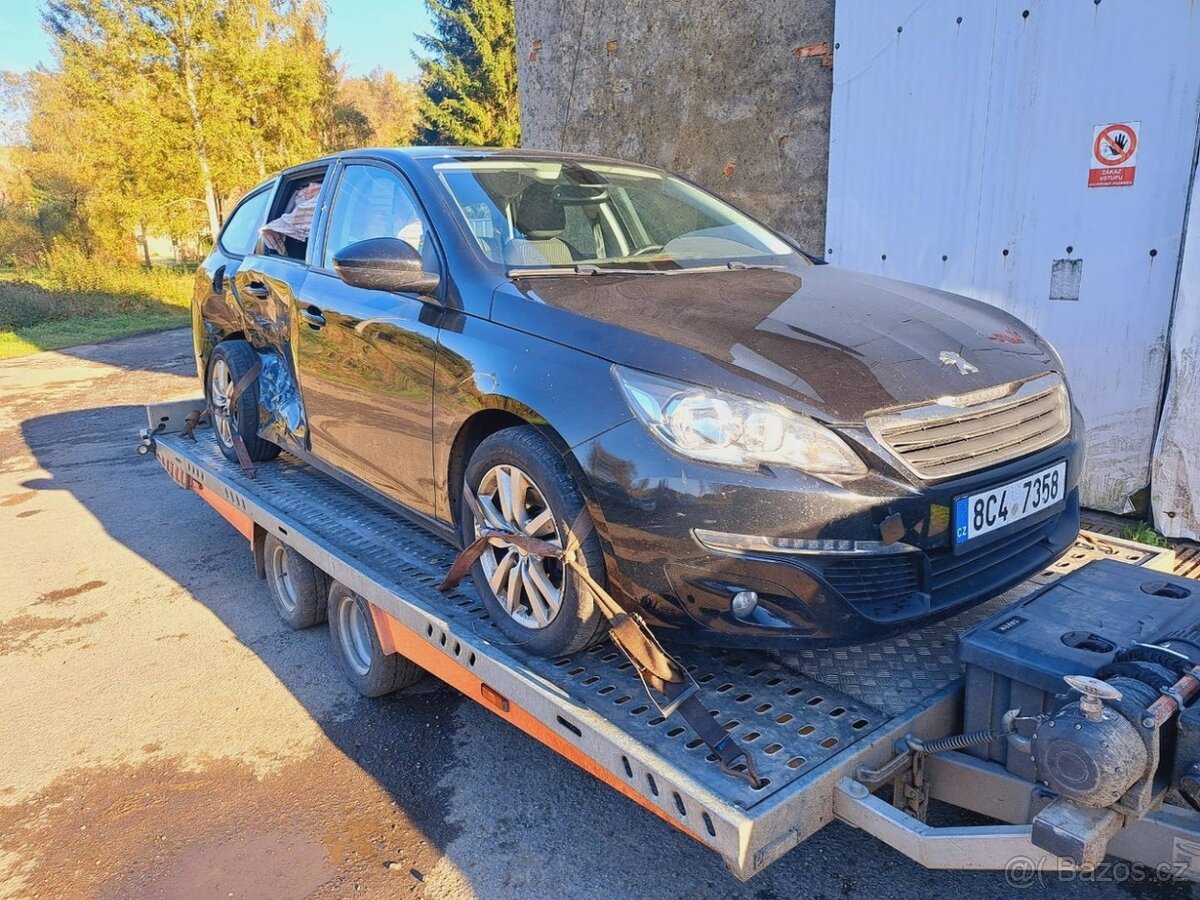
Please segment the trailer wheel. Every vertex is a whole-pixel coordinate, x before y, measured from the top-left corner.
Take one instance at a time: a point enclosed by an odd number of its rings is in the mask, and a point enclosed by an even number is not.
[[[368,697],[380,697],[414,684],[424,676],[424,670],[399,654],[385,654],[382,650],[368,601],[334,580],[328,596],[328,608],[330,631],[334,652],[346,678],[359,694]]]
[[[258,436],[259,410],[259,385],[257,377],[230,403],[230,395],[238,382],[256,364],[256,352],[250,344],[241,340],[228,340],[217,345],[212,354],[205,383],[205,393],[211,421],[221,449],[225,456],[232,461],[238,461],[234,437],[240,436],[251,461],[267,461],[279,455],[280,447]]]
[[[323,572],[295,550],[272,535],[266,535],[263,547],[266,576],[271,596],[280,618],[292,629],[300,631],[325,620],[328,594],[328,578]]]

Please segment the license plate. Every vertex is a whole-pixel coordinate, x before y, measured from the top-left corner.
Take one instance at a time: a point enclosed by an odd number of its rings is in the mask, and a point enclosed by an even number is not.
[[[955,499],[954,544],[957,546],[1012,524],[1062,502],[1066,491],[1066,461],[1061,461],[1050,467],[1019,478],[1009,483]]]

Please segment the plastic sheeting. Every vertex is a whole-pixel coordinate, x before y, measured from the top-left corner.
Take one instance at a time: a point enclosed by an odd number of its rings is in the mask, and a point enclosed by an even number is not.
[[[1145,5],[1128,0],[1026,4],[953,0],[903,0],[889,3],[837,3],[826,253],[829,262],[967,295],[1010,311],[1052,341],[1065,359],[1073,393],[1086,425],[1082,496],[1087,506],[1130,513],[1149,481],[1169,352],[1168,339],[1200,106],[1200,17],[1190,3]],[[1141,122],[1135,183],[1122,187],[1088,188],[1095,130],[1106,123]],[[1112,60],[1129,60],[1110,78]]]
[[[264,225],[261,231],[264,242],[270,249],[280,254],[287,254],[285,238],[289,237],[305,243],[308,239],[321,187],[319,181],[304,186],[295,192],[290,202],[288,211]]]
[[[1170,340],[1170,375],[1153,458],[1151,495],[1155,528],[1169,537],[1200,539],[1200,417],[1197,413],[1197,402],[1200,398],[1200,191],[1195,190],[1200,174],[1198,169],[1193,178],[1193,185],[1182,254]]]

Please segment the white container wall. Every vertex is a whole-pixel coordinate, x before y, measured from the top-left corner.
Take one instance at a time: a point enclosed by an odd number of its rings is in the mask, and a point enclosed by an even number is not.
[[[1082,482],[1085,505],[1116,511],[1130,511],[1130,497],[1149,485],[1154,434],[1163,398],[1169,323],[1177,279],[1200,112],[1200,8],[1182,0],[1150,4],[1129,0],[1026,2],[915,0],[873,3],[837,2],[826,253],[830,262],[959,292],[1004,308],[1031,324],[1054,343],[1066,361],[1074,394],[1087,423],[1087,461]],[[1194,474],[1199,433],[1193,420],[1188,437]],[[1181,414],[1190,416],[1197,388],[1194,375]]]

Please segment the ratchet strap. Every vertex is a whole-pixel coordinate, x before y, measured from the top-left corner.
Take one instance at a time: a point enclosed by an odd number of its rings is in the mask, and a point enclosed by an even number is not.
[[[544,540],[518,532],[483,526],[482,535],[461,551],[438,589],[445,592],[457,586],[488,548],[515,548],[520,552],[541,558],[555,558],[572,571],[590,592],[609,623],[611,639],[633,666],[648,694],[665,719],[677,711],[717,758],[724,773],[745,779],[755,790],[762,785],[752,756],[716,720],[700,699],[698,686],[684,667],[665,650],[639,615],[624,608],[593,578],[582,557],[581,546],[592,526],[585,513],[581,513],[569,533],[566,548],[561,548]],[[477,523],[488,521],[470,487],[464,487],[466,498]],[[741,761],[745,769],[734,768]]]
[[[208,412],[207,408],[193,410],[187,414],[184,421],[184,425],[180,433],[181,437],[190,439],[196,441],[195,433],[196,428],[208,417]]]
[[[232,385],[227,401],[231,413],[235,409],[241,394],[257,379],[262,370],[261,362],[256,352],[254,364]],[[235,429],[231,428],[233,448],[241,469],[249,474],[255,470],[256,466],[251,459],[240,433]],[[206,418],[211,418],[208,407],[191,411],[185,418],[184,426],[180,433],[182,437],[196,440],[194,433],[199,424]]]

